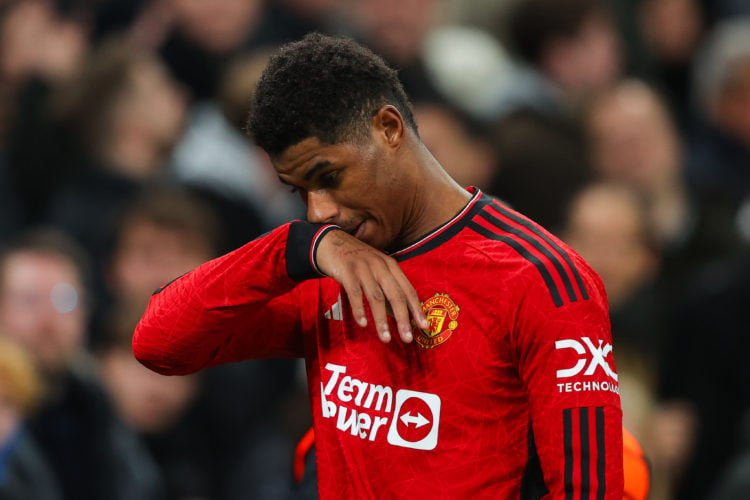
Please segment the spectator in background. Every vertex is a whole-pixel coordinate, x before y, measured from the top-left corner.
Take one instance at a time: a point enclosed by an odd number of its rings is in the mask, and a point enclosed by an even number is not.
[[[274,34],[272,38],[278,42],[286,42],[298,39],[310,32],[318,32],[332,34],[340,32],[343,28],[343,13],[347,2],[343,0],[275,0],[267,4],[267,16],[264,22],[264,31]]]
[[[560,231],[564,224],[566,208],[576,192],[592,179],[592,172],[588,162],[586,138],[578,123],[565,119],[547,117],[527,109],[518,111],[491,125],[490,131],[498,162],[498,168],[491,182],[488,191],[534,219],[554,233]]]
[[[699,56],[695,63],[695,78],[694,83],[699,114],[695,133],[691,136],[692,158],[688,172],[688,179],[692,187],[700,192],[716,193],[732,202],[736,210],[736,224],[744,240],[750,242],[750,172],[747,166],[750,161],[750,17],[741,17],[721,22],[715,26],[700,49]]]
[[[635,80],[626,80],[599,94],[589,102],[586,112],[585,123],[589,138],[593,168],[601,177],[626,184],[636,191],[646,205],[648,218],[660,243],[668,246],[686,239],[685,233],[691,224],[692,208],[687,187],[683,179],[684,155],[681,140],[664,103],[656,92],[645,84]]]
[[[303,206],[298,196],[291,194],[279,181],[266,155],[250,141],[243,131],[248,106],[247,91],[254,87],[269,55],[268,48],[242,54],[230,62],[219,85],[218,96],[193,105],[189,115],[187,128],[172,157],[171,172],[178,182],[198,190],[220,202],[222,216],[227,226],[228,240],[225,250],[237,248],[262,232],[303,214]]]
[[[219,82],[229,60],[241,52],[253,47],[274,41],[273,38],[263,33],[266,5],[263,0],[217,0],[210,2],[203,0],[167,0],[171,21],[165,38],[159,47],[160,55],[176,79],[189,90],[191,102],[215,98]]]
[[[30,356],[19,344],[0,334],[0,497],[4,500],[60,500],[62,496],[53,474],[27,429],[25,423],[37,408],[42,397],[42,382]]]
[[[612,14],[605,0],[523,0],[518,3],[509,15],[507,40],[511,50],[537,72],[541,82],[538,104],[544,110],[558,113],[574,109],[593,93],[611,84],[621,76],[623,69],[622,43]]]
[[[53,111],[52,96],[57,88],[69,81],[80,69],[89,46],[87,25],[83,20],[63,11],[51,0],[19,0],[6,3],[0,10],[0,152],[5,151],[7,179],[17,201],[19,222],[26,225],[38,223],[43,216],[49,199],[58,187],[76,171],[75,154],[65,130],[60,128]]]
[[[83,252],[72,240],[59,232],[38,230],[20,236],[0,253],[0,334],[17,341],[28,349],[44,378],[46,392],[38,410],[29,423],[29,428],[53,470],[62,490],[64,499],[73,500],[148,500],[161,498],[160,481],[153,462],[131,430],[118,419],[91,368],[85,348],[87,310],[90,299],[87,286],[90,275]]]
[[[116,230],[115,243],[107,267],[107,284],[114,301],[136,308],[144,308],[151,295],[157,288],[215,256],[222,246],[223,231],[221,221],[211,207],[198,196],[185,189],[175,188],[154,187],[143,191],[125,210]]]
[[[647,0],[640,2],[630,2],[623,0],[619,3],[627,3],[635,10],[644,47],[643,58],[650,60],[648,76],[662,91],[671,115],[680,131],[686,134],[692,116],[691,73],[696,52],[705,34],[709,21],[701,0]]]
[[[119,414],[126,423],[139,434],[157,465],[164,484],[167,500],[184,500],[192,498],[217,498],[218,489],[211,476],[217,467],[213,462],[213,454],[207,453],[211,448],[211,433],[216,430],[200,427],[190,414],[202,388],[200,376],[184,377],[164,377],[149,371],[134,358],[130,347],[132,331],[143,309],[121,302],[110,309],[105,337],[100,341],[95,350],[101,379]],[[220,427],[224,424],[213,422]]]
[[[536,76],[532,83],[522,83],[533,89],[533,93],[517,104],[516,110],[505,104],[506,114],[496,119],[492,125],[501,166],[489,191],[553,231],[560,231],[564,220],[565,209],[574,193],[592,177],[587,156],[587,146],[580,122],[580,111],[590,96],[614,83],[622,75],[622,46],[613,17],[604,0],[521,0],[508,12],[507,35],[499,34],[511,50]]]
[[[114,38],[99,46],[87,61],[84,69],[59,96],[59,105],[68,123],[76,129],[77,138],[85,153],[80,174],[61,188],[49,206],[47,221],[76,238],[93,259],[95,278],[94,284],[97,295],[104,288],[101,279],[105,262],[112,249],[113,229],[125,206],[135,198],[143,187],[164,177],[168,158],[183,129],[186,103],[184,94],[169,76],[158,58],[148,50],[140,49],[122,38]]]
[[[352,31],[350,35],[380,55],[399,71],[399,77],[406,91],[414,101],[425,100],[443,100],[444,96],[437,89],[431,75],[426,69],[423,52],[426,36],[441,22],[442,6],[440,0],[414,0],[407,2],[396,0],[361,0],[356,2],[350,2],[346,12],[348,25]]]
[[[737,255],[741,247],[739,237],[732,224],[732,210],[727,201],[707,196],[687,184],[685,172],[688,152],[664,101],[654,89],[637,80],[626,80],[601,93],[591,100],[587,108],[584,122],[588,133],[593,170],[602,178],[625,184],[634,190],[645,206],[646,216],[662,255],[662,263],[659,278],[662,294],[673,306],[679,304],[688,279],[700,267],[713,260]]]
[[[463,187],[473,186],[483,189],[487,189],[496,172],[497,162],[487,132],[481,124],[473,120],[467,115],[446,102],[433,102],[419,101],[414,103],[413,110],[421,139],[427,147],[455,180]]]
[[[117,229],[116,243],[108,267],[108,283],[113,299],[99,321],[99,337],[95,343],[104,380],[122,417],[140,432],[163,473],[169,499],[200,498],[223,498],[229,476],[234,473],[236,457],[252,452],[275,425],[281,407],[297,390],[297,363],[292,360],[259,360],[218,367],[182,382],[153,374],[134,359],[130,346],[132,332],[152,293],[158,288],[215,256],[224,248],[224,223],[201,196],[185,188],[155,188],[144,191],[126,210]],[[268,469],[287,479],[292,457],[288,457],[282,468],[276,463]],[[295,443],[297,435],[276,433],[277,442]],[[267,480],[264,476],[253,476],[253,471],[241,471],[245,477]],[[309,415],[308,405],[300,405],[302,415]]]
[[[750,298],[750,254],[746,254],[738,259],[726,260],[707,268],[691,283],[688,298],[675,316],[674,339],[662,391],[672,402],[693,409],[697,418],[697,429],[694,451],[681,469],[673,471],[677,480],[674,498],[689,500],[706,499],[724,471],[728,474],[726,488],[735,482],[731,477],[733,459],[741,460],[746,447],[748,409],[750,405],[750,373],[748,369],[747,354],[750,349],[747,333],[750,320],[748,305]],[[655,430],[660,430],[661,422],[654,421]]]

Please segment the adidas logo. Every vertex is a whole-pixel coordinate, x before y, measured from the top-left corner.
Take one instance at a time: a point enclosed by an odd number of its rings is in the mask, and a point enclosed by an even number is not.
[[[339,295],[337,302],[332,305],[324,314],[324,318],[331,320],[339,321],[343,320],[341,308],[342,308],[341,299],[341,295]]]

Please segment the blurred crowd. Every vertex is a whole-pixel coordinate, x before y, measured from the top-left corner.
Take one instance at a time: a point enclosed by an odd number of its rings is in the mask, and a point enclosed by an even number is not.
[[[286,221],[304,217],[304,205],[279,183],[268,160],[243,131],[252,89],[274,47],[312,31],[351,36],[372,48],[397,68],[413,104],[421,139],[461,185],[475,185],[552,230],[586,258],[602,277],[608,293],[625,425],[642,443],[652,468],[652,500],[750,498],[750,27],[750,1],[737,0],[0,0],[0,500],[207,500],[311,498],[310,491],[292,475],[296,444],[311,424],[303,372],[297,360],[260,360],[214,368],[190,377],[162,377],[140,366],[129,351],[132,332],[152,292],[176,277]]]

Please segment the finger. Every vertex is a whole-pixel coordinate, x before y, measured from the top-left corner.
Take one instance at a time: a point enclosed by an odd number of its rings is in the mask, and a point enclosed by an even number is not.
[[[385,294],[386,304],[386,311],[392,315],[396,322],[399,335],[404,343],[409,343],[413,340],[412,325],[410,318],[410,313],[405,294],[400,283],[393,276],[389,275],[383,281],[380,286]]]
[[[380,284],[375,280],[372,275],[367,278],[362,280],[362,288],[370,308],[379,338],[385,343],[391,341],[391,335],[386,308],[386,296]]]
[[[413,340],[412,325],[409,309],[407,304],[406,297],[401,289],[397,289],[398,296],[389,296],[388,300],[397,324],[398,332],[403,342],[409,343]]]
[[[423,310],[421,302],[416,291],[397,263],[393,260],[393,264],[397,269],[392,272],[393,276],[399,284],[405,296],[406,305],[416,325],[425,331],[428,327],[428,323]]]
[[[348,281],[342,284],[348,297],[354,319],[361,328],[367,326],[367,319],[363,302],[363,296],[362,289],[358,282]]]

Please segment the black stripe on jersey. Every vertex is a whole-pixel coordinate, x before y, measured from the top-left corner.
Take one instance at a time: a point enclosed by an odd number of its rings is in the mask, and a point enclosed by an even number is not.
[[[597,493],[597,500],[603,500],[605,497],[605,487],[606,483],[605,474],[605,453],[604,430],[604,408],[598,406],[595,410],[595,418],[597,447],[597,482],[598,486]]]
[[[588,500],[591,488],[590,468],[591,449],[589,439],[589,418],[588,408],[579,408],[579,429],[581,443],[580,450],[580,459],[581,481],[580,496],[581,500]]]
[[[591,498],[592,487],[591,466],[592,451],[596,450],[596,480],[597,484],[596,495],[597,500],[603,500],[605,496],[606,482],[604,428],[604,408],[600,407],[591,408],[584,407],[563,410],[564,483],[565,495],[566,500],[573,500],[576,495],[574,476],[577,470],[580,474],[580,487],[577,492],[578,497],[582,500]],[[594,425],[595,433],[595,444],[590,442],[590,425]],[[578,424],[574,429],[573,416],[578,416]],[[591,410],[593,410],[594,422],[590,423]]]
[[[563,432],[564,454],[564,487],[566,500],[573,500],[574,489],[573,482],[573,466],[574,462],[573,441],[572,418],[572,409],[563,409]]]
[[[165,288],[169,286],[176,281],[187,274],[188,274],[189,271],[186,272],[174,278],[165,284],[156,289],[151,295],[155,295],[161,293]]]
[[[450,226],[446,228],[438,235],[426,242],[405,251],[401,250],[391,255],[396,261],[401,262],[406,260],[423,254],[441,245],[453,237],[466,227],[466,222],[471,220],[477,213],[490,203],[490,198],[485,195],[480,195],[468,212],[459,219],[449,222]]]
[[[499,229],[522,239],[530,244],[541,253],[548,258],[558,272],[567,291],[569,300],[574,303],[578,299],[573,289],[571,281],[560,260],[555,256],[537,239],[528,233],[501,220],[485,210],[478,214],[483,218]]]
[[[468,227],[480,234],[490,239],[503,242],[507,244],[519,253],[523,257],[534,265],[540,273],[550,292],[554,303],[558,307],[563,306],[563,301],[557,286],[545,265],[540,260],[517,241],[511,237],[498,234],[475,222],[471,222]]]
[[[569,256],[565,251],[537,226],[529,220],[519,216],[508,209],[498,202],[495,202],[491,205],[502,214],[517,223],[521,225],[542,239],[556,251],[566,262],[570,268],[576,281],[583,299],[588,301],[589,297],[587,291],[579,273]]]
[[[522,480],[520,500],[539,500],[549,493],[549,491],[544,481],[543,473],[539,456],[537,451],[532,426],[529,422],[528,441],[528,455],[527,462]]]

